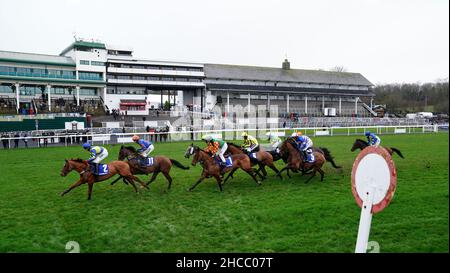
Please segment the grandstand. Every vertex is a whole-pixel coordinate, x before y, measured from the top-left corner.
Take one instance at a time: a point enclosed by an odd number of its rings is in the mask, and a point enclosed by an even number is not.
[[[285,121],[291,124],[302,122],[302,118],[338,117],[365,118],[374,118],[378,114],[371,109],[374,95],[371,91],[372,83],[359,73],[354,73],[299,69],[292,68],[289,60],[284,60],[280,67],[260,67],[254,66],[157,61],[134,58],[132,48],[108,45],[99,41],[77,39],[58,55],[51,55],[5,51],[0,51],[0,115],[17,115],[29,117],[19,120],[3,119],[1,131],[31,130],[35,128],[34,122],[46,128],[63,129],[64,121],[51,116],[55,113],[73,113],[92,118],[85,125],[103,126],[109,122],[120,121],[124,127],[141,127],[138,123],[152,121],[156,128],[161,124],[173,123],[180,116],[196,116],[192,113],[199,112],[209,116],[216,106],[222,110],[221,116],[229,116],[233,106],[240,106],[246,109],[248,105],[263,105],[270,109],[276,106],[280,125]],[[338,124],[349,124],[345,121],[329,119]],[[42,118],[47,114],[51,118]]]

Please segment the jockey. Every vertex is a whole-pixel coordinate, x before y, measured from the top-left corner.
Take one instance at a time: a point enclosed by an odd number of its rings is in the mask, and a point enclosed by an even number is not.
[[[244,142],[241,146],[244,150],[245,151],[249,154],[253,152],[258,152],[259,150],[259,144],[257,140],[257,139],[250,135],[248,135],[245,131],[242,135],[243,139],[244,137]]]
[[[273,151],[277,151],[275,152],[279,153],[279,147],[282,143],[282,141],[278,135],[272,132],[268,132],[266,135],[268,136],[268,140],[270,141],[270,145]]]
[[[291,137],[295,137],[294,138],[298,136],[301,136],[302,134],[302,132],[300,131],[298,132],[293,132],[291,135]]]
[[[149,142],[142,139],[137,135],[132,136],[132,140],[136,143],[142,147],[136,151],[145,159],[146,158],[147,158],[150,153],[154,150],[154,146],[152,142],[150,140]]]
[[[296,138],[295,136],[295,141],[296,141],[298,145],[298,149],[303,153],[303,158],[307,160],[304,160],[312,163],[314,162],[314,157],[312,149],[313,145],[313,143],[311,139],[307,136],[299,135],[298,134]]]
[[[365,134],[368,141],[368,143],[370,146],[374,146],[378,147],[380,145],[381,141],[381,140],[376,134],[372,133],[369,131],[365,132]]]
[[[108,152],[104,147],[98,146],[91,146],[90,143],[84,143],[83,146],[84,149],[90,152],[91,156],[87,161],[88,161],[89,165],[95,168],[94,170],[98,173],[99,173],[99,163],[108,156]]]
[[[226,161],[224,155],[228,147],[227,143],[225,141],[218,139],[213,138],[211,135],[208,135],[203,137],[204,140],[208,142],[208,146],[205,150],[213,155],[218,155],[221,161],[223,167],[226,165]]]

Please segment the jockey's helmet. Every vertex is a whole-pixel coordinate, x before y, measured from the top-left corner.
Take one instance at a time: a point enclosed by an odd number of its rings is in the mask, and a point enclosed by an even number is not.
[[[297,135],[297,133],[295,132],[291,134],[291,137],[296,137]]]
[[[300,130],[298,133],[297,131],[297,136],[301,136],[302,134],[302,132]]]
[[[212,136],[210,135],[205,135],[201,138],[206,141],[210,141],[212,138]]]
[[[370,136],[371,132],[370,134],[370,131],[366,131],[365,134],[365,136],[368,136],[366,137]]]
[[[137,141],[141,138],[137,135],[134,135],[132,138],[133,141]]]
[[[83,148],[86,149],[90,149],[91,147],[90,143],[87,143],[87,142],[83,144]]]
[[[242,135],[242,137],[248,137],[248,133],[247,132],[243,132]]]

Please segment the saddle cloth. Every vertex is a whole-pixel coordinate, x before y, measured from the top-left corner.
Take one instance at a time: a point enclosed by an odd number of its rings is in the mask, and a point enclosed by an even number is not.
[[[96,175],[105,175],[109,174],[109,169],[107,164],[99,164],[98,171],[96,170],[95,169],[94,165],[91,165],[91,171]]]
[[[143,165],[143,167],[148,167],[153,165],[154,163],[154,159],[153,157],[149,157],[145,159],[145,162],[142,162],[141,160],[141,165]]]
[[[226,163],[226,167],[230,167],[234,164],[233,163],[231,156],[225,158]],[[221,160],[218,156],[216,158],[215,156],[216,162],[217,164],[221,164],[222,161]]]

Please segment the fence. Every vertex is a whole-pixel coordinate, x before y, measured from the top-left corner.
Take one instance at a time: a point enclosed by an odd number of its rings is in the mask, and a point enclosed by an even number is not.
[[[55,135],[47,136],[7,137],[1,138],[4,147],[11,148],[13,141],[15,148],[30,147],[65,146],[78,145],[88,141],[94,144],[117,144],[132,143],[131,137],[136,134],[141,136],[143,139],[158,142],[194,141],[200,140],[203,135],[208,134],[214,134],[218,137],[228,141],[235,140],[242,140],[241,136],[242,132],[247,132],[254,135],[260,139],[267,139],[266,133],[270,131],[275,132],[282,137],[290,136],[294,132],[301,131],[306,135],[317,137],[322,136],[344,136],[357,135],[362,136],[365,131],[369,130],[381,135],[386,134],[403,134],[426,133],[436,133],[440,131],[448,131],[448,126],[442,127],[435,125],[406,125],[404,126],[372,126],[368,127],[364,126],[344,127],[320,127],[298,128],[253,129],[235,129],[213,130],[180,131],[160,132],[132,132],[120,133],[116,132],[108,133],[98,133],[93,131],[84,134],[70,133],[66,133],[62,135],[55,133]]]

